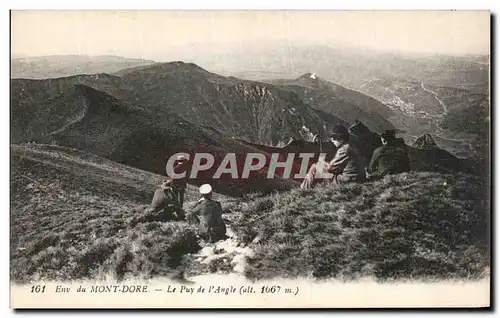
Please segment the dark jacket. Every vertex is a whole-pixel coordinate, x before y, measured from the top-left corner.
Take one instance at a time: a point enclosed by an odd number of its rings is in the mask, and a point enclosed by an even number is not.
[[[153,222],[157,221],[162,222],[173,220],[174,212],[178,218],[182,218],[183,215],[175,196],[172,188],[167,186],[168,187],[160,187],[155,190],[153,198],[150,207],[143,213],[137,216],[133,217],[129,224],[130,226],[134,226],[140,223],[149,222]]]
[[[364,181],[366,178],[363,161],[359,152],[356,148],[348,143],[345,143],[339,147],[336,153],[334,158],[330,162],[328,168],[328,172],[336,176],[342,176],[342,180],[347,181]]]
[[[174,163],[173,171],[177,174],[181,174],[185,172],[186,172],[185,176],[182,178],[177,179],[173,178],[171,180],[171,186],[177,189],[185,189],[187,186],[187,181],[189,177],[190,171],[190,165],[189,161],[181,161],[179,162]]]
[[[369,164],[368,169],[369,173],[375,176],[384,176],[390,174],[396,174],[411,171],[410,162],[406,146],[399,143],[385,145],[380,147],[375,150]]]
[[[156,212],[162,210],[164,211],[164,214],[170,215],[174,212],[177,212],[180,208],[179,203],[172,188],[170,187],[158,187],[155,191],[150,207],[152,211]]]
[[[210,238],[211,241],[215,241],[219,239],[223,238],[226,233],[226,226],[222,218],[222,208],[220,202],[210,199],[203,199],[205,198],[199,200],[194,208],[188,217],[191,223],[198,223],[198,233],[201,237],[206,239]]]

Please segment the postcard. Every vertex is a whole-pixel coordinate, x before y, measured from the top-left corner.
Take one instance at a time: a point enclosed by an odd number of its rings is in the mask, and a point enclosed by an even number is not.
[[[490,160],[490,11],[284,11],[177,11],[173,10],[127,11],[11,11],[11,16],[10,147],[10,307],[18,308],[411,308],[490,307],[491,235]]]

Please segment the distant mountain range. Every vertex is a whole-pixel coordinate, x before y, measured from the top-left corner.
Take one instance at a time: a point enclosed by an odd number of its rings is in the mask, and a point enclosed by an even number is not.
[[[32,142],[54,144],[82,150],[124,164],[164,175],[166,160],[176,152],[208,152],[214,154],[219,163],[228,152],[236,153],[244,159],[245,154],[251,152],[262,152],[256,144],[283,145],[291,140],[310,140],[314,134],[319,133],[325,136],[334,124],[349,125],[350,118],[343,119],[335,116],[335,102],[331,108],[316,109],[314,103],[306,104],[297,93],[286,87],[222,76],[207,71],[194,64],[173,61],[119,71],[120,76],[103,73],[37,80],[31,79],[11,79],[11,143]],[[343,107],[352,105],[350,116],[379,119],[367,124],[392,126],[379,115],[366,116],[371,105],[363,104],[366,98],[357,92],[345,100],[340,96],[332,97]],[[294,184],[294,180],[271,179],[262,183],[263,175],[253,186],[254,190],[289,188]],[[219,191],[234,194],[241,180],[219,180],[217,186]],[[245,180],[245,187],[247,191],[252,189],[252,181]],[[199,182],[210,179],[210,170]],[[247,143],[237,139],[243,138]]]
[[[372,98],[321,79],[309,73],[294,79],[271,80],[266,83],[216,75],[192,63],[172,62],[121,70],[116,76],[104,73],[38,80],[28,79],[11,79],[11,143],[35,142],[53,144],[82,150],[126,165],[164,175],[166,159],[178,152],[208,152],[214,154],[219,164],[228,152],[237,153],[242,162],[246,153],[259,151],[269,157],[271,152],[297,152],[302,146],[288,142],[292,140],[312,140],[313,135],[318,133],[326,137],[334,124],[342,124],[347,126],[360,119],[371,130],[378,133],[385,129],[395,128],[384,118],[392,113],[390,108]],[[421,151],[416,148],[413,152],[415,168],[427,170],[461,168],[460,160],[442,149]],[[266,177],[255,176],[255,183],[245,180],[245,189],[261,190],[293,187],[296,181],[277,178],[262,182]],[[233,194],[241,191],[240,180],[229,179],[217,180],[219,191]],[[210,170],[199,181],[210,180]],[[288,148],[263,147],[263,145],[283,147],[286,143]]]
[[[281,136],[274,136],[260,124],[258,133],[247,121],[240,127],[231,127],[231,122],[218,118],[201,116],[194,122],[201,124],[216,125],[219,130],[245,137],[249,140],[273,144],[279,143],[280,139],[299,138],[312,129],[311,133],[320,132],[319,125],[313,128],[311,118],[318,116],[329,122],[347,122],[358,119],[366,123],[372,130],[377,131],[392,126],[404,133],[405,140],[410,143],[423,134],[431,133],[439,146],[461,157],[477,155],[488,147],[483,141],[489,137],[489,56],[451,56],[424,54],[390,53],[361,48],[333,47],[322,45],[296,45],[288,43],[259,43],[236,49],[210,53],[206,47],[194,47],[187,52],[185,59],[203,67],[204,72],[176,73],[184,79],[176,83],[191,92],[197,86],[200,102],[213,104],[215,109],[232,108],[242,101],[228,105],[228,98],[232,101],[238,92],[228,90],[214,94],[217,90],[216,86],[232,87],[231,81],[245,84],[258,82],[262,85],[272,84],[271,93],[291,91],[306,105],[312,107],[315,112],[299,116],[308,119],[293,125],[306,127],[303,131],[280,129]],[[178,114],[190,120],[199,115],[196,105],[179,110],[173,103],[189,103],[185,93],[177,94],[171,71],[167,82],[149,69],[156,61],[105,56],[101,57],[52,56],[37,58],[12,59],[12,78],[54,78],[85,74],[104,73],[131,80],[136,87],[143,85],[150,87],[157,85],[167,87],[169,92],[139,94],[133,98],[148,104],[167,104]],[[277,104],[286,106],[296,102],[285,101],[287,97],[280,96]],[[282,125],[270,118],[270,125]],[[188,77],[196,73],[191,84]],[[317,80],[311,82],[310,75],[316,76]],[[216,99],[224,94],[221,103]],[[210,81],[225,82],[214,85]],[[293,118],[284,118],[286,122]]]
[[[377,79],[395,79],[419,82],[430,85],[469,89],[484,89],[489,87],[489,56],[453,56],[433,54],[399,53],[393,53],[358,47],[341,47],[322,45],[297,45],[287,42],[280,43],[257,43],[231,50],[209,54],[197,54],[196,48],[191,50],[191,56],[185,58],[212,71],[224,75],[229,75],[256,80],[266,78],[294,78],[308,72],[314,73],[320,77],[348,88],[355,89],[363,92],[363,85]]]
[[[123,69],[137,66],[148,65],[155,63],[154,61],[141,59],[125,58],[117,56],[96,56],[74,55],[55,55],[53,56],[31,57],[15,57],[11,59],[11,78],[18,78],[39,79],[63,77],[83,74],[106,73],[113,73]]]
[[[164,113],[174,115],[200,127],[209,127],[226,136],[235,136],[253,142],[272,145],[287,142],[291,139],[307,139],[318,133],[326,135],[333,125],[351,123],[356,119],[360,119],[371,129],[376,132],[395,127],[383,117],[392,111],[376,100],[325,81],[318,87],[319,79],[313,82],[304,82],[304,77],[296,79],[295,83],[314,85],[306,93],[318,96],[317,100],[304,95],[304,86],[289,85],[295,82],[273,84],[221,76],[207,71],[194,64],[179,62],[170,62],[119,71],[120,76],[106,74],[80,75],[54,79],[37,80],[13,79],[11,83],[12,95],[13,122],[12,139],[17,140],[25,140],[38,135],[40,127],[50,130],[46,125],[39,126],[36,122],[50,113],[56,118],[64,118],[64,114],[71,112],[70,117],[62,120],[70,122],[80,110],[72,110],[66,99],[74,95],[75,85],[91,88],[104,97],[145,109],[156,114]],[[42,120],[48,124],[54,120]],[[34,122],[28,119],[33,114]]]

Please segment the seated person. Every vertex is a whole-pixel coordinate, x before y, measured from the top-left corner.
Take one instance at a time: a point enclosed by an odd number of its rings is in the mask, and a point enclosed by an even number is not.
[[[375,150],[368,166],[368,173],[370,174],[370,178],[380,178],[389,174],[396,174],[411,171],[409,157],[404,142],[402,143],[396,139],[395,132],[396,131],[390,130],[381,134],[381,140],[383,145]]]
[[[216,201],[212,199],[212,188],[209,184],[205,184],[200,187],[200,193],[202,197],[197,203],[193,210],[188,214],[187,218],[189,223],[198,226],[198,235],[205,241],[213,243],[224,238],[226,233],[226,226],[222,218],[222,208],[220,202]]]
[[[325,163],[324,166],[325,171],[333,175],[331,182],[338,186],[345,183],[352,182],[362,182],[366,180],[366,173],[364,168],[363,161],[357,149],[349,143],[349,133],[346,127],[340,125],[335,127],[331,136],[331,140],[337,149],[335,156],[329,163]],[[303,189],[311,188],[319,181],[324,180],[325,179],[318,180],[313,177],[320,171],[316,171],[318,164],[313,164],[310,169],[306,177],[301,185]]]
[[[185,219],[185,215],[171,186],[171,181],[167,180],[162,183],[155,191],[150,207],[143,214],[136,217],[130,222],[129,226],[134,226],[139,223],[148,222],[160,221],[183,220]],[[175,212],[176,217],[173,216]]]

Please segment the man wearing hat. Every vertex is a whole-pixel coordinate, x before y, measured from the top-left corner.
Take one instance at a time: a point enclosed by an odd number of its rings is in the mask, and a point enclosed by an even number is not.
[[[325,164],[324,167],[325,171],[333,175],[331,182],[338,186],[345,183],[352,182],[362,182],[366,180],[366,174],[361,156],[358,150],[354,146],[349,143],[349,133],[346,127],[339,125],[334,127],[330,139],[337,149],[335,156],[330,162]],[[313,164],[308,174],[302,183],[301,188],[305,189],[313,187],[317,181],[315,181],[314,176],[316,173],[316,165]]]
[[[143,214],[132,219],[129,224],[130,226],[134,226],[140,223],[158,221],[168,221],[175,220],[174,213],[176,214],[178,220],[184,220],[185,216],[183,210],[179,206],[178,201],[171,186],[171,180],[166,180],[156,189],[150,206]]]
[[[182,178],[176,178],[171,180],[171,186],[173,190],[174,194],[178,201],[181,209],[183,208],[184,196],[187,185],[188,176],[190,172],[189,165],[189,160],[183,155],[179,155],[174,163],[173,171],[177,174],[181,174],[185,172],[185,176]]]
[[[368,173],[370,174],[370,178],[378,178],[390,174],[396,174],[410,171],[411,170],[409,157],[407,152],[406,145],[404,143],[399,142],[395,135],[395,130],[387,130],[381,134],[381,140],[383,145],[375,150],[368,166]]]
[[[213,243],[225,237],[226,231],[226,226],[222,218],[222,208],[220,202],[216,201],[212,199],[212,187],[208,184],[203,184],[199,190],[202,197],[187,217],[189,223],[198,226],[198,235],[205,241]]]

